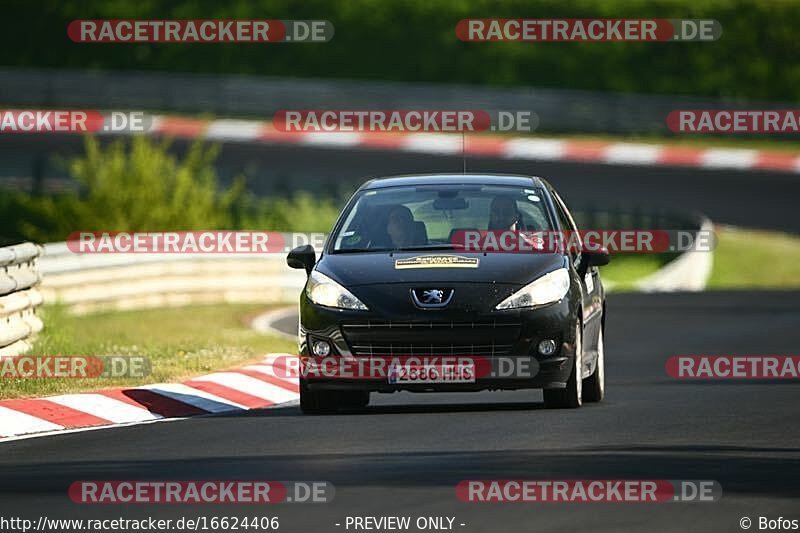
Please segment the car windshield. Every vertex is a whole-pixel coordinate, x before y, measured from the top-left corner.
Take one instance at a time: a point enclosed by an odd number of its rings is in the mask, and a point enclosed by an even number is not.
[[[553,229],[541,188],[486,185],[470,186],[432,186],[393,187],[363,191],[343,215],[343,221],[332,241],[334,253],[440,249],[453,249],[454,236],[465,230],[497,230],[542,231]]]

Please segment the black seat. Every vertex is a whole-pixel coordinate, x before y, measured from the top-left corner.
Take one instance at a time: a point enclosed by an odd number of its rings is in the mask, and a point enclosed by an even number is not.
[[[424,222],[420,221],[413,221],[414,228],[413,239],[412,241],[415,246],[424,245],[428,245],[428,236],[426,227]]]

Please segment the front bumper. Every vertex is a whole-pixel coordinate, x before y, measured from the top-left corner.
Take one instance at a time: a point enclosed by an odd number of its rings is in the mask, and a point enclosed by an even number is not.
[[[354,390],[376,392],[453,392],[565,387],[573,365],[575,325],[578,319],[578,311],[568,298],[542,308],[463,314],[433,311],[394,316],[391,320],[365,312],[338,310],[318,306],[303,298],[301,302],[300,355],[305,358],[311,358],[310,347],[314,341],[323,340],[332,345],[331,357],[351,361],[378,358],[405,361],[410,356],[417,356],[423,363],[437,357],[475,358],[485,371],[477,373],[474,383],[393,383],[384,375],[343,373],[339,375],[308,373],[301,377],[301,386],[310,390]],[[557,345],[554,353],[545,356],[538,352],[539,342],[551,338]]]

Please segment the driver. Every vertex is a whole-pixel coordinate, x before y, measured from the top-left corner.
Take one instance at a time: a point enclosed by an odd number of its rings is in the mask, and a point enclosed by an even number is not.
[[[522,230],[521,214],[517,208],[515,199],[509,196],[496,196],[492,201],[490,207],[490,216],[488,230]]]
[[[388,215],[387,224],[387,232],[391,242],[394,247],[405,247],[414,245],[415,228],[413,215],[409,208],[403,205],[399,205],[392,208]]]

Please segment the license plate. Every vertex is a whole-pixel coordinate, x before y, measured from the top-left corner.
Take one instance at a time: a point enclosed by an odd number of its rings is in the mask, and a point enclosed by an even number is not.
[[[397,364],[390,366],[388,376],[388,382],[391,384],[432,384],[455,383],[475,383],[475,368],[474,363],[465,363],[467,364],[449,365],[417,365]]]

